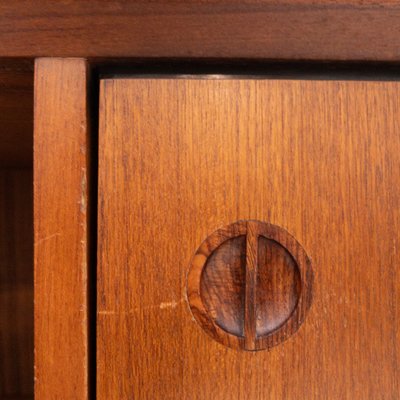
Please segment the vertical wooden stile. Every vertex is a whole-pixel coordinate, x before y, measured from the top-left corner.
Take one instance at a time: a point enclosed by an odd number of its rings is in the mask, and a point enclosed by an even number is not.
[[[66,59],[40,58],[35,63],[34,183],[35,303],[35,399],[67,399],[84,400],[88,398],[88,216],[88,173],[89,151],[88,90],[88,66],[84,59]]]

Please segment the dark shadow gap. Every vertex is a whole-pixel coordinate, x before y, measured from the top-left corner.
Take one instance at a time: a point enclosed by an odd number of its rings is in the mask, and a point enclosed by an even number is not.
[[[96,369],[97,357],[96,353],[97,335],[97,220],[98,180],[98,131],[99,109],[99,83],[98,72],[96,68],[92,68],[88,81],[89,105],[89,119],[90,123],[89,152],[90,152],[88,169],[89,183],[89,218],[88,241],[89,245],[88,294],[89,318],[88,334],[89,364],[88,368],[89,394],[89,399],[95,400],[97,395],[96,388]]]
[[[296,61],[291,62],[263,60],[220,60],[210,59],[206,60],[160,59],[137,60],[115,59],[110,61],[98,61],[94,63],[98,70],[100,79],[110,78],[142,76],[160,78],[169,76],[186,78],[192,76],[198,77],[202,75],[218,75],[222,78],[229,76],[257,79],[277,79],[342,80],[395,81],[400,80],[400,63],[366,62],[318,62]]]

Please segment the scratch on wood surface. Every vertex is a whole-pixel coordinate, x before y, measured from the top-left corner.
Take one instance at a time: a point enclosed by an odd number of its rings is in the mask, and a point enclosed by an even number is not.
[[[87,183],[86,172],[86,168],[82,168],[83,174],[82,173],[81,186],[81,198],[79,202],[80,208],[81,213],[86,214],[86,200],[87,192],[86,194],[87,188]]]
[[[184,301],[184,300],[182,297],[180,300],[176,301],[174,300],[170,302],[164,302],[160,303],[159,308],[161,309],[176,308],[180,303]]]
[[[125,311],[125,310],[118,311],[112,310],[102,310],[98,311],[98,315],[127,315],[137,313],[138,311],[145,310],[154,309],[158,308],[162,310],[167,309],[173,309],[177,307],[178,305],[184,301],[183,297],[182,299],[178,300],[179,301],[174,300],[167,302],[162,302],[158,305],[154,305],[139,307],[129,310]]]
[[[56,237],[61,236],[61,233],[59,232],[52,234],[40,239],[35,242],[35,246],[36,246],[42,243],[52,239]]]

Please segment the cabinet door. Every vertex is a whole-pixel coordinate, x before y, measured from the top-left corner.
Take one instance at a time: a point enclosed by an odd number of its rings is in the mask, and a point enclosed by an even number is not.
[[[99,399],[294,399],[396,399],[399,393],[400,249],[400,84],[393,82],[272,80],[212,77],[176,79],[102,79],[100,95],[97,345],[97,394]]]

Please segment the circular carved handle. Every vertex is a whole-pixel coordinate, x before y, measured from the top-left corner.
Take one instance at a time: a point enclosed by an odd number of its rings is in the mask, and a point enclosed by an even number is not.
[[[281,342],[298,330],[311,304],[313,275],[310,260],[301,245],[283,228],[263,222],[250,220],[236,222],[211,234],[200,246],[193,258],[188,275],[187,284],[187,292],[190,308],[196,320],[209,335],[226,346],[251,351],[269,348]]]

